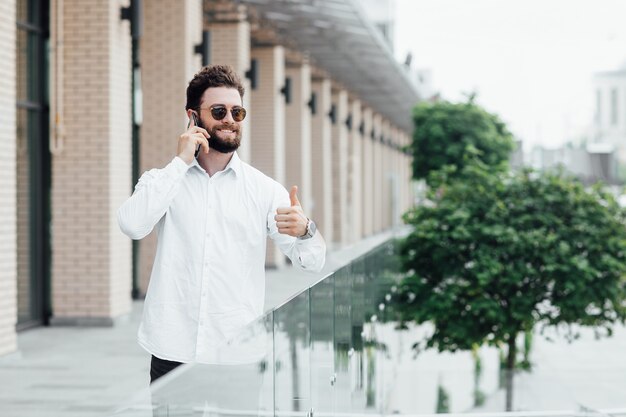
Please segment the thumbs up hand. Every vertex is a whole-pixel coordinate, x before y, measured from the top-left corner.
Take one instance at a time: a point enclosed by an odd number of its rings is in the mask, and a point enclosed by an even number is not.
[[[289,192],[291,207],[281,207],[277,208],[275,218],[279,233],[296,237],[300,237],[305,234],[308,221],[307,217],[303,211],[297,196],[298,187],[294,185]]]

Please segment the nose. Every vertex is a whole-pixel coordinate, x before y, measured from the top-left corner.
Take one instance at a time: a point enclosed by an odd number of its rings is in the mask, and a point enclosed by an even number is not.
[[[238,123],[233,119],[232,113],[232,109],[228,109],[228,110],[226,113],[226,115],[222,121],[228,124],[235,125]]]

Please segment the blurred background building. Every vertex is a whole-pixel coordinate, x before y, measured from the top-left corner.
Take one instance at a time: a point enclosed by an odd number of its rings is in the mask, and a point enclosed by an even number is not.
[[[591,136],[591,142],[613,147],[617,158],[622,164],[626,164],[626,61],[618,70],[596,73],[593,78],[593,87],[595,91],[595,114]]]
[[[534,147],[529,156],[529,164],[536,169],[551,169],[560,167],[581,179],[584,183],[591,184],[600,181],[607,184],[615,185],[624,184],[624,166],[626,166],[626,61],[621,67],[613,71],[597,72],[593,77],[593,87],[595,94],[595,112],[589,131],[577,140],[570,140],[566,145],[552,149],[540,146]]]
[[[618,163],[614,146],[606,143],[588,143],[590,144],[578,145],[571,144],[555,149],[550,149],[542,147],[534,147],[531,153],[529,164],[532,168],[540,170],[563,169],[578,178],[584,183],[590,185],[599,182],[612,185],[620,184],[620,179],[618,176]]]
[[[129,195],[141,172],[163,166],[174,157],[177,139],[186,126],[185,91],[188,82],[204,63],[231,64],[246,83],[244,105],[250,109],[239,156],[286,186],[298,184],[304,210],[315,220],[331,248],[340,248],[391,228],[411,203],[410,158],[401,148],[411,140],[411,109],[420,97],[414,74],[393,59],[393,1],[326,0],[295,2],[260,0],[3,0],[0,4],[0,346],[0,355],[16,350],[16,331],[39,325],[111,325],[130,310],[132,297],[142,297],[147,287],[155,245],[155,235],[133,243],[118,230],[115,211]],[[269,245],[268,266],[282,268],[286,260]]]

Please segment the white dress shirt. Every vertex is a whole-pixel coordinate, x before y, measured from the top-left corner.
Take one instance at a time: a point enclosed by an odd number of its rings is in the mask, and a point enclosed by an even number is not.
[[[265,271],[266,237],[270,237],[293,264],[310,271],[320,271],[324,264],[326,247],[324,240],[318,231],[311,239],[302,240],[278,232],[274,217],[277,208],[290,206],[289,194],[282,185],[239,159],[236,151],[226,168],[210,177],[195,159],[190,166],[177,156],[164,169],[152,169],[141,176],[132,195],[118,210],[118,220],[121,230],[132,239],[142,239],[156,227],[158,244],[138,335],[139,344],[150,353],[162,359],[181,362],[218,363],[217,353],[221,345],[246,325],[262,314],[265,295]]]

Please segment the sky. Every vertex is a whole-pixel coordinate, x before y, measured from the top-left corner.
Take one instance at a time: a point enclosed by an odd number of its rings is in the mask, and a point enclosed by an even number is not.
[[[555,148],[572,139],[576,140],[585,135],[593,117],[595,103],[592,82],[594,72],[615,70],[626,64],[626,0],[396,0],[395,54],[398,60],[403,61],[409,51],[413,54],[412,64],[413,68],[429,68],[432,72],[434,89],[449,101],[465,100],[464,94],[474,91],[478,93],[477,102],[504,120],[516,138],[521,139],[527,151],[535,145]]]

